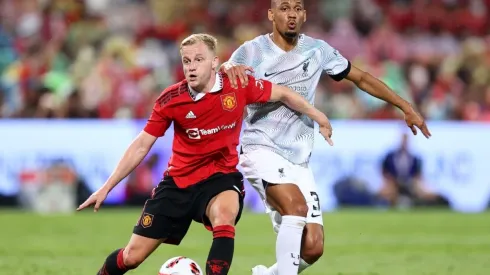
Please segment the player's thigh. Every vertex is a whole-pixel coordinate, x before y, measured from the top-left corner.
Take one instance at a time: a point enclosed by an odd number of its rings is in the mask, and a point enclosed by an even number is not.
[[[192,202],[194,198],[194,194],[193,190],[187,188],[183,189],[177,187],[171,178],[166,178],[156,187],[151,198],[146,201],[141,215],[133,231],[134,234],[151,239],[164,240],[164,243],[173,244],[179,244],[186,234],[192,221]]]
[[[209,220],[212,226],[221,225],[235,225],[235,220],[238,214],[240,205],[239,202],[239,196],[237,192],[233,190],[226,190],[213,197],[209,202],[206,209],[206,216]]]
[[[201,192],[198,198],[197,203],[198,207],[194,217],[194,220],[205,225],[209,229],[217,225],[234,225],[239,221],[243,208],[244,194],[243,175],[238,172],[237,173],[221,174],[215,175],[213,176],[205,182],[200,184]]]
[[[294,165],[282,157],[268,150],[257,150],[241,155],[240,160],[244,175],[258,192],[266,203],[267,208],[279,211],[281,215],[299,213],[306,215],[306,207],[304,198],[301,191],[295,183],[297,179]]]
[[[305,204],[307,208],[307,214],[306,216],[307,226],[313,226],[316,228],[323,228],[323,217],[321,207],[321,196],[318,191],[312,171],[308,168],[300,166],[295,166],[297,176],[296,183],[295,185],[299,188],[301,195],[305,201]],[[280,227],[282,220],[282,214],[278,211],[272,211],[269,213],[274,231],[277,233]],[[315,236],[319,236],[316,232],[323,234],[323,229],[319,230],[314,230],[313,232]]]

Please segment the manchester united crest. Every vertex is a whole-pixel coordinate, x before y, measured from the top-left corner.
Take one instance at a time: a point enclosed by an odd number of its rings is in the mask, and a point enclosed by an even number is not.
[[[142,227],[147,228],[151,226],[153,221],[153,215],[151,214],[145,213],[142,215],[141,222]]]
[[[236,108],[237,104],[235,93],[231,93],[227,94],[221,95],[221,100],[223,109],[227,111],[232,111]]]

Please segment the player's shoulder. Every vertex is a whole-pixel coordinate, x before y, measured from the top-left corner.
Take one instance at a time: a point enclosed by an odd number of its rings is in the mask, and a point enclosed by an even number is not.
[[[168,105],[174,101],[177,100],[189,92],[189,88],[186,80],[184,80],[169,86],[161,92],[160,96],[158,97],[157,102],[162,106]]]
[[[268,44],[268,39],[267,35],[260,35],[250,40],[245,41],[242,45],[242,47],[251,48],[262,48],[267,46]]]
[[[330,47],[330,45],[324,40],[312,37],[305,34],[302,34],[301,37],[303,46],[315,48],[321,48]]]

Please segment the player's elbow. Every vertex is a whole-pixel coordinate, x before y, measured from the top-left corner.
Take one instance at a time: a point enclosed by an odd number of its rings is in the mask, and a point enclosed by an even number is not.
[[[134,144],[138,153],[144,154],[148,153],[157,139],[158,138],[154,136],[145,132],[146,131],[142,131],[137,137],[134,142]]]
[[[365,91],[375,83],[377,79],[373,76],[367,72],[361,72],[357,79],[354,82],[358,88]]]
[[[290,100],[292,91],[291,92],[289,88],[282,86],[273,84],[272,88],[270,101],[276,102],[279,101],[286,103]]]

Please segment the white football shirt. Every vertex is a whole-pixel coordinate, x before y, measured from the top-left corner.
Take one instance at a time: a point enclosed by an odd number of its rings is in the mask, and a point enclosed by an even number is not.
[[[232,55],[229,62],[251,66],[254,70],[254,77],[258,79],[265,79],[279,85],[285,85],[297,92],[314,105],[315,90],[323,70],[334,79],[340,81],[350,72],[350,63],[339,52],[324,41],[300,34],[297,46],[292,50],[287,52],[278,47],[272,40],[270,34],[266,34],[246,42],[237,49]],[[264,149],[271,150],[295,164],[307,164],[314,144],[314,122],[306,116],[291,110],[280,102],[265,103],[248,105],[245,121],[246,125],[241,142],[244,153],[258,149]]]

